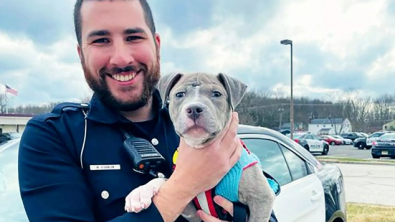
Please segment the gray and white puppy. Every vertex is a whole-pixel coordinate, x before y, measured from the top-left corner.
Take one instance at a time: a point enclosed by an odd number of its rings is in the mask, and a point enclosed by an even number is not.
[[[241,82],[224,74],[215,75],[204,73],[199,73],[181,74],[179,73],[163,76],[159,82],[158,86],[164,105],[168,102],[170,116],[176,131],[179,136],[184,138],[188,145],[197,149],[201,148],[212,142],[221,131],[229,123],[232,112],[242,99],[246,91],[247,86]],[[260,165],[256,164],[242,170],[241,174],[240,181],[231,181],[238,184],[238,190],[234,191],[236,194],[239,202],[249,206],[250,213],[249,222],[264,222],[269,220],[274,202],[275,196],[262,172]],[[138,212],[148,207],[151,203],[152,198],[167,179],[161,178],[157,178],[144,185],[139,187],[134,190],[126,197],[125,210],[129,212]],[[202,221],[196,215],[196,209],[192,202],[185,209],[182,214],[189,222]]]

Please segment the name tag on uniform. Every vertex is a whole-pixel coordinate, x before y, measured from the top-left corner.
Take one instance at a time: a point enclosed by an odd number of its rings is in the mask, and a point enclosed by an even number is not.
[[[90,170],[120,170],[121,168],[119,164],[115,164],[117,165],[90,165]]]

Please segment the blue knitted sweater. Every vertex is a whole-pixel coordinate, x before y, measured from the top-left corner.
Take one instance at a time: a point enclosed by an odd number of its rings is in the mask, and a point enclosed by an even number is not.
[[[238,199],[239,181],[240,181],[243,170],[253,165],[258,164],[260,165],[259,159],[254,154],[250,153],[245,149],[243,149],[242,154],[239,160],[234,166],[222,179],[216,187],[215,190],[215,194],[218,195],[222,196],[228,200],[232,202],[236,202],[239,201]]]

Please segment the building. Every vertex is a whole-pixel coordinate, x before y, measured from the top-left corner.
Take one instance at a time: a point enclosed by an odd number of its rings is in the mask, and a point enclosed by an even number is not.
[[[313,134],[318,135],[324,135],[339,134],[348,132],[352,132],[352,126],[350,121],[346,118],[345,119],[341,118],[326,118],[322,119],[312,119],[309,125],[308,126],[308,131]]]
[[[33,116],[33,115],[12,114],[0,114],[0,133],[15,132],[17,132],[22,133],[24,130],[27,123]]]
[[[390,122],[389,122],[383,125],[383,131],[395,131],[395,120]]]

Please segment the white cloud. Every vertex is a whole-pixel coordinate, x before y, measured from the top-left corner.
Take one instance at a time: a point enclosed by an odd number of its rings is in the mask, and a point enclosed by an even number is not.
[[[393,48],[393,49],[382,56],[378,57],[368,68],[366,73],[369,81],[374,81],[386,79],[394,79],[395,61],[395,48]]]
[[[305,97],[320,98],[324,98],[329,96],[332,94],[338,94],[342,92],[341,90],[328,88],[320,87],[315,86],[311,75],[304,75],[296,79],[294,79],[293,87],[294,93],[294,97]],[[291,90],[290,85],[286,85],[282,83],[277,83],[272,89],[273,91],[283,95],[287,95],[290,96],[290,94]]]
[[[16,58],[22,62],[28,61],[28,66],[22,66],[22,69],[15,68],[0,74],[2,82],[11,85],[14,89],[18,90],[18,96],[12,98],[13,106],[32,103],[56,102],[66,100],[78,100],[91,93],[85,81],[79,62],[74,62],[68,63],[63,61],[65,57],[69,57],[72,50],[77,54],[75,46],[71,38],[65,38],[60,41],[48,46],[44,49],[37,48],[31,40],[24,38],[19,38],[0,33],[0,51]]]
[[[222,4],[206,1],[205,8],[211,4],[213,10],[201,10],[202,13],[211,12],[200,16],[206,18],[204,24],[193,27],[189,30],[177,29],[170,18],[168,24],[160,24],[161,44],[161,70],[164,74],[176,71],[195,71],[224,72],[240,78],[248,84],[250,89],[268,88],[289,95],[289,46],[280,45],[280,40],[287,38],[294,42],[294,96],[305,96],[320,97],[330,94],[341,94],[346,88],[355,87],[359,93],[379,94],[389,87],[395,68],[395,46],[392,42],[395,30],[388,21],[391,15],[387,11],[387,5],[390,0],[350,0],[344,1],[322,0],[278,1],[274,13],[269,16],[261,16],[273,8],[265,8],[263,4],[257,4],[262,10],[251,10],[247,7],[239,12],[236,8],[226,5],[238,3],[227,0]],[[31,103],[39,103],[47,101],[76,100],[89,95],[90,91],[84,79],[76,51],[76,42],[74,34],[69,34],[54,43],[44,46],[31,40],[32,36],[20,34],[16,35],[0,30],[0,56],[4,55],[13,62],[0,72],[0,81],[9,84],[20,92],[19,96],[14,98],[14,104]],[[165,11],[157,10],[162,14],[154,17],[177,16],[179,8],[168,5]],[[336,78],[348,77],[330,85],[320,80],[325,77],[328,81],[328,73],[337,73]],[[67,21],[72,25],[71,10]],[[194,25],[200,23],[190,19],[184,21],[194,21]],[[186,33],[175,33],[175,29]],[[74,2],[69,0],[70,9]],[[173,1],[166,4],[178,4]],[[52,7],[60,7],[53,3]]]

